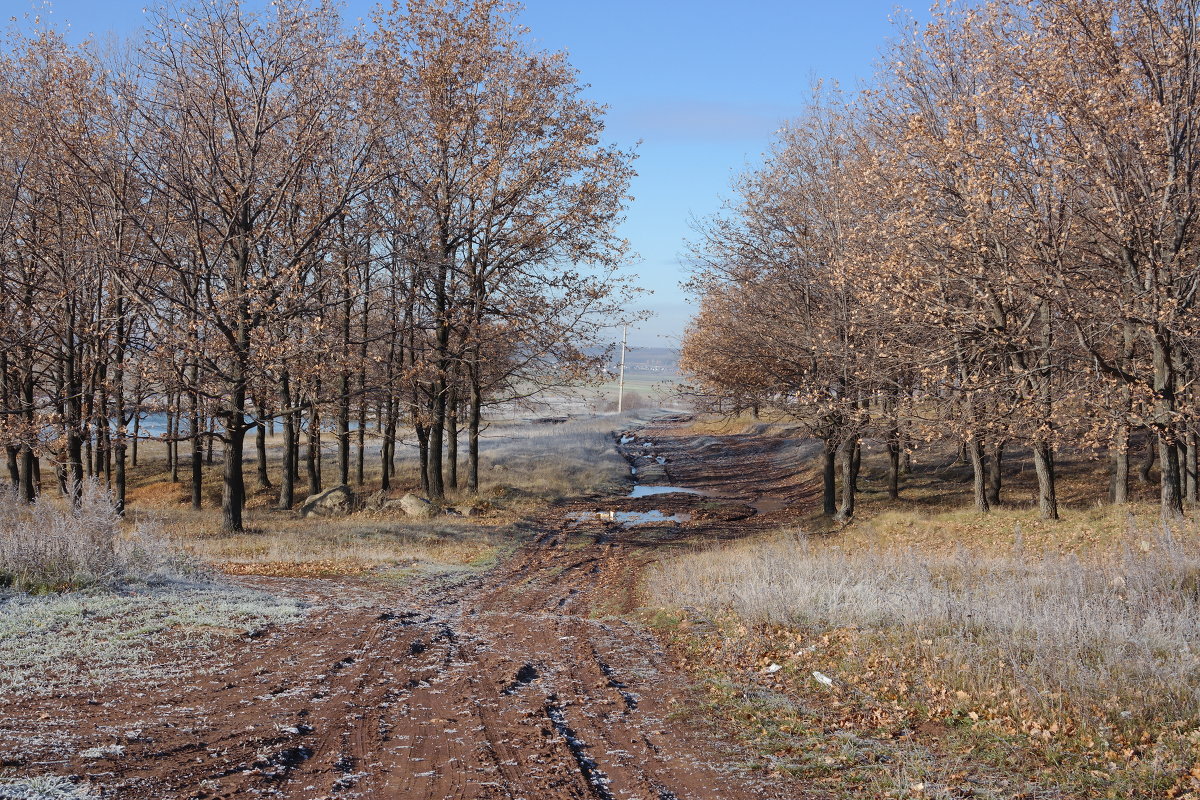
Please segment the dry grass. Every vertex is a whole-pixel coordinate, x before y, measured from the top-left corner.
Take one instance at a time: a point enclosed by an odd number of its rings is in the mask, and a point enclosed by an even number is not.
[[[113,591],[97,589],[35,597],[21,594],[0,595],[0,695],[13,696],[89,691],[117,684],[126,687],[160,685],[209,667],[202,655],[220,642],[241,637],[268,625],[295,622],[302,618],[308,606],[300,601],[214,581],[202,583],[175,582],[136,590]]]
[[[0,584],[21,591],[48,591],[97,585],[112,586],[131,581],[156,581],[195,571],[154,526],[145,523],[124,527],[108,493],[96,483],[89,481],[82,486],[80,505],[76,508],[59,498],[44,497],[32,504],[21,503],[11,492],[0,495]]]
[[[1116,563],[1094,565],[1070,556],[983,555],[965,550],[943,558],[912,550],[846,552],[838,548],[812,547],[802,538],[785,538],[775,541],[681,558],[660,567],[651,580],[650,589],[659,598],[715,611],[731,610],[744,619],[810,629],[860,628],[910,632],[914,640],[938,639],[933,649],[947,652],[940,669],[972,692],[1001,685],[1020,691],[1027,706],[1047,715],[1088,713],[1096,724],[1148,723],[1155,720],[1200,720],[1200,554],[1161,531],[1141,539],[1147,549],[1126,550]]]
[[[204,509],[192,510],[186,485],[168,480],[163,460],[143,459],[131,484],[131,518],[156,520],[191,552],[231,573],[303,576],[362,573],[372,571],[434,572],[486,566],[516,543],[512,523],[564,497],[612,492],[626,486],[628,466],[615,450],[613,431],[634,422],[636,414],[590,416],[557,423],[514,420],[492,423],[481,438],[479,494],[454,489],[447,493],[447,506],[463,510],[474,506],[475,516],[441,516],[428,520],[411,519],[399,512],[359,512],[343,518],[301,519],[296,513],[276,511],[277,490],[256,490],[247,503],[245,534],[230,536],[219,534],[220,465],[204,468]],[[400,447],[397,454],[397,470],[389,496],[419,491],[419,467],[415,448]],[[378,445],[368,438],[365,484],[354,489],[364,497],[379,487]],[[327,441],[323,466],[327,487],[336,471],[333,449]],[[278,447],[270,448],[272,479],[277,484]],[[247,466],[247,482],[253,485],[253,464]],[[460,477],[465,479],[465,464],[460,464]],[[465,459],[465,443],[459,453]]]
[[[1194,528],[1174,532],[1134,529],[1101,560],[1018,547],[1006,553],[960,549],[956,553],[811,544],[795,535],[681,557],[661,565],[648,579],[649,592],[665,607],[694,607],[725,622],[759,662],[778,660],[777,682],[795,696],[825,689],[811,678],[815,670],[832,677],[853,725],[914,727],[927,720],[964,731],[960,739],[983,753],[991,745],[1006,769],[1080,792],[1054,796],[1163,797],[1174,784],[1177,796],[1194,789],[1189,773],[1200,753],[1189,734],[1200,725],[1200,556]],[[1006,761],[1016,751],[1025,761]]]
[[[1160,518],[1159,506],[1148,501],[1120,506],[1093,504],[1080,507],[1062,507],[1060,521],[1039,520],[1037,510],[1028,504],[999,506],[984,515],[968,508],[937,509],[891,508],[864,515],[841,531],[839,541],[846,549],[914,548],[926,553],[948,553],[966,545],[977,552],[1006,553],[1019,546],[1029,552],[1066,554],[1073,553],[1090,557],[1119,553],[1131,530],[1153,531]]]
[[[355,515],[346,519],[315,521],[295,519],[279,520],[268,530],[234,536],[222,535],[201,535],[185,540],[188,550],[231,574],[258,574],[288,576],[308,576],[361,573],[368,571],[400,568],[417,572],[435,572],[457,567],[476,567],[489,565],[511,544],[503,529],[469,522],[413,521],[402,519],[373,520],[368,517]]]
[[[41,776],[32,778],[8,779],[0,778],[0,800],[91,800],[97,797],[85,783],[77,784],[66,778],[55,776]]]

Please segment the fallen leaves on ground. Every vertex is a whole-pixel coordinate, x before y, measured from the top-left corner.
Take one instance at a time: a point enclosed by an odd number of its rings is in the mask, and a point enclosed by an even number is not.
[[[308,578],[363,574],[372,567],[359,561],[344,559],[326,559],[317,561],[301,562],[278,561],[256,562],[224,562],[216,565],[221,572],[232,575],[253,575],[275,577],[295,577]]]

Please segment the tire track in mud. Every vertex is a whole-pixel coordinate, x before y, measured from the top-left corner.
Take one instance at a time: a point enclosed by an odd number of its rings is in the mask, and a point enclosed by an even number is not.
[[[131,742],[124,757],[102,766],[75,761],[71,767],[122,798],[245,798],[453,800],[736,800],[795,796],[775,793],[761,778],[719,767],[730,756],[706,733],[680,723],[677,713],[688,704],[682,681],[653,637],[618,618],[595,618],[640,606],[637,579],[652,561],[704,539],[733,538],[761,529],[755,521],[677,525],[672,523],[622,528],[599,517],[570,522],[566,513],[616,509],[690,511],[705,500],[694,495],[670,494],[647,498],[578,500],[550,510],[528,526],[527,544],[490,572],[453,584],[431,582],[400,587],[353,580],[254,579],[259,588],[309,597],[320,604],[302,624],[230,646],[229,667],[212,681],[174,689],[174,709],[146,729],[147,742]],[[676,482],[684,479],[696,449],[663,427],[636,441],[653,441]],[[105,725],[121,726],[152,717],[165,698],[146,695],[106,711]],[[83,704],[73,710],[82,724],[95,721],[96,711]]]

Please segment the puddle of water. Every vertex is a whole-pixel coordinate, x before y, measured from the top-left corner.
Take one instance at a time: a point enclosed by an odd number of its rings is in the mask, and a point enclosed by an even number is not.
[[[709,497],[710,493],[702,490],[688,488],[668,486],[657,486],[639,485],[634,487],[628,496],[630,498],[636,498],[671,493],[683,493]]]
[[[626,527],[649,524],[672,522],[685,522],[691,520],[691,514],[683,513],[667,514],[658,510],[640,512],[623,511],[607,512],[571,512],[567,514],[567,518],[575,522],[596,521],[611,521]]]
[[[635,440],[635,437],[627,435],[620,438],[620,444],[627,444]]]
[[[630,469],[631,475],[636,475],[637,473],[637,467],[633,466],[632,465]]]
[[[657,463],[661,465],[666,463],[666,458],[662,456],[657,456],[656,459]]]
[[[788,507],[788,503],[785,499],[780,497],[764,496],[750,503],[759,515],[764,515],[780,511]]]

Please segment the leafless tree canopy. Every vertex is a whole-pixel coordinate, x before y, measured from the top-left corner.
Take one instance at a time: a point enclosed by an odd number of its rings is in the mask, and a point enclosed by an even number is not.
[[[805,422],[826,444],[826,512],[852,515],[861,438],[885,439],[891,456],[890,492],[896,496],[903,452],[910,442],[948,437],[959,441],[974,470],[975,507],[983,511],[999,499],[999,463],[1007,442],[1032,450],[1042,516],[1056,518],[1055,452],[1064,442],[1107,447],[1113,458],[1112,500],[1126,501],[1130,434],[1146,430],[1160,464],[1162,513],[1172,516],[1197,497],[1197,359],[1200,337],[1197,211],[1200,152],[1200,5],[1190,0],[1010,0],[968,8],[939,7],[925,28],[912,27],[885,55],[876,81],[854,97],[820,91],[808,114],[785,129],[763,166],[742,176],[727,210],[704,224],[693,247],[693,287],[703,304],[687,335],[683,357],[701,395],[743,407],[774,406]]]
[[[307,436],[307,489],[322,487],[319,452],[323,427],[337,437],[339,482],[362,481],[366,428],[381,430],[385,489],[399,428],[410,427],[421,445],[424,484],[435,501],[449,488],[478,486],[478,436],[484,406],[590,374],[597,335],[628,289],[617,271],[628,250],[616,231],[627,196],[633,154],[603,144],[603,109],[583,97],[576,73],[563,54],[534,50],[511,5],[497,0],[421,0],[380,9],[364,33],[344,29],[333,2],[282,0],[264,8],[234,1],[167,5],[153,13],[149,34],[115,55],[87,44],[73,48],[54,30],[12,31],[0,73],[0,432],[11,480],[28,500],[50,481],[76,499],[85,474],[104,474],[123,504],[126,462],[137,457],[138,426],[147,412],[166,412],[173,474],[190,464],[193,503],[201,503],[202,452],[215,437],[223,446],[223,525],[231,531],[242,528],[244,442],[257,433],[259,484],[268,485],[264,429],[280,422],[285,439],[279,506],[292,507],[301,478],[301,440]],[[465,481],[458,473],[460,419],[469,432]]]

